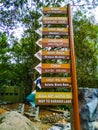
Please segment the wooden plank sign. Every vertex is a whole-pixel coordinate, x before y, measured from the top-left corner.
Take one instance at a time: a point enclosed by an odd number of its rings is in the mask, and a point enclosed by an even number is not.
[[[42,59],[69,59],[70,53],[70,51],[57,50],[55,51],[49,51],[43,50],[42,53]]]
[[[39,105],[61,105],[68,104],[72,103],[72,92],[36,92],[36,104]]]
[[[43,43],[42,44],[43,49],[45,47],[52,47],[50,48],[59,47],[67,47],[68,49],[69,45],[69,39],[53,39],[43,38],[42,41],[41,40],[39,44]]]
[[[43,77],[42,79],[42,83],[41,83],[43,88],[52,88],[65,87],[71,87],[71,77],[66,77],[68,78],[62,77]]]
[[[55,8],[47,7],[43,7],[43,14],[67,14],[67,8],[63,7],[53,7]]]
[[[68,35],[68,28],[42,28],[42,33],[43,37],[45,35]]]
[[[68,18],[66,17],[43,17],[42,20],[43,24],[68,24]]]
[[[70,64],[42,64],[42,73],[70,73]]]

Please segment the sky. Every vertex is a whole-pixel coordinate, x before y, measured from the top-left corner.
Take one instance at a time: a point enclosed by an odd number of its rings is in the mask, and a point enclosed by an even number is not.
[[[98,6],[95,10],[94,15],[95,15],[96,23],[98,23]]]
[[[18,27],[16,31],[15,29],[15,36],[19,38],[20,40],[21,36],[19,33],[20,31],[22,35],[23,29],[20,25],[19,29]],[[95,18],[96,23],[98,23],[98,7],[96,7],[93,11]]]
[[[20,40],[21,36],[22,32],[23,34],[23,29],[20,25],[20,27],[14,30],[15,36],[19,38]],[[98,7],[95,7],[97,8],[93,10],[93,15],[94,13],[96,23],[98,23]],[[28,0],[30,8],[31,8],[32,4],[31,5],[31,0]]]

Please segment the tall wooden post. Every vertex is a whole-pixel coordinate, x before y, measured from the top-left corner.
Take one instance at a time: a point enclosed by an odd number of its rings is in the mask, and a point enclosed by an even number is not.
[[[72,6],[68,5],[68,14],[69,28],[69,38],[70,46],[71,60],[71,71],[72,83],[72,87],[73,101],[73,110],[74,120],[74,124],[75,130],[80,130],[80,124],[79,113],[78,98],[77,82],[76,75],[76,65],[75,58],[74,43],[73,29],[72,18],[71,11],[71,7]]]

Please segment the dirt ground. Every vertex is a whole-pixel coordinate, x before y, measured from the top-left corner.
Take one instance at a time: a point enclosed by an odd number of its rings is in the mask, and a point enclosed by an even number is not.
[[[40,118],[47,116],[45,115],[50,115],[54,112],[49,111],[44,109],[43,111],[42,107],[40,110],[39,108],[39,117],[38,115],[39,121],[35,121],[34,118],[35,117],[28,117],[30,116],[26,117],[29,118],[33,123],[34,121],[35,126],[37,126],[39,130],[48,130],[51,126],[51,124],[45,124],[41,122]],[[15,103],[13,104],[1,105],[0,108],[0,114],[1,114],[7,111],[13,110],[17,110],[19,105],[19,103]],[[25,104],[25,110],[23,111],[27,112],[30,106],[30,105]]]

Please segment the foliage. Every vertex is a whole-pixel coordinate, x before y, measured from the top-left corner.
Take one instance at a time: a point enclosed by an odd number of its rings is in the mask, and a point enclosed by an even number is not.
[[[7,41],[7,38],[5,33],[0,32],[0,84],[2,85],[3,84],[7,84],[9,82],[7,76],[9,75],[10,77],[10,71],[9,73],[10,65],[10,61],[9,63],[10,55],[8,53],[10,50],[9,45]]]
[[[41,7],[44,6],[55,6],[53,7],[64,5],[62,6],[66,6],[68,1],[66,0],[61,0],[63,1],[57,0],[39,0],[31,0],[31,3],[28,3],[28,0],[9,0],[11,1],[6,0],[2,0],[1,2],[0,9],[1,14],[0,19],[1,30],[2,30],[7,33],[0,33],[0,46],[1,44],[0,53],[1,51],[0,58],[0,81],[1,85],[10,85],[23,87],[24,85],[26,93],[30,93],[28,92],[31,91],[32,87],[34,84],[34,80],[39,76],[38,71],[37,73],[34,68],[40,61],[33,55],[40,49],[35,43],[40,37],[39,35],[35,33],[35,29],[36,30],[41,26],[38,21],[38,19],[41,15]],[[97,49],[98,45],[98,28],[97,26],[93,24],[93,20],[87,18],[84,12],[83,13],[79,11],[80,9],[84,9],[81,11],[85,11],[84,7],[81,6],[77,7],[73,5],[79,4],[81,4],[81,0],[76,2],[76,0],[71,0],[70,2],[73,6],[73,10],[74,9],[78,8],[78,12],[75,10],[77,13],[74,13],[73,21],[74,23],[75,45],[77,60],[77,70],[78,86],[83,87],[87,86],[88,87],[97,87],[96,80],[95,82],[96,77],[96,73],[97,59],[96,57],[98,53]],[[20,40],[20,41],[13,36],[14,29],[21,25],[24,29],[24,32]],[[86,0],[85,3],[86,4],[94,3],[89,0]],[[10,42],[9,40],[9,36],[7,39],[7,34],[11,35],[10,36]],[[98,4],[97,0],[94,1]]]
[[[34,11],[38,11],[41,12],[41,7],[44,6],[54,6],[52,7],[60,6],[62,6],[60,5],[65,6],[70,3],[76,11],[76,7],[78,9],[82,8],[81,9],[85,8],[86,10],[88,6],[88,10],[92,9],[90,8],[96,8],[94,7],[98,6],[98,1],[96,0],[85,0],[84,2],[81,0],[69,0],[71,1],[65,0],[60,0],[62,1],[58,0],[9,0],[11,1],[7,0],[1,0],[0,7],[0,11],[1,15],[0,16],[0,25],[1,25],[0,29],[1,29],[6,32],[10,35],[11,31],[12,33],[14,32],[13,29],[15,29],[19,27],[22,21],[22,19],[24,19],[26,23],[26,19],[28,21],[27,17],[25,20],[25,16],[28,15],[28,17],[31,17],[30,13],[32,13],[32,8]],[[82,5],[80,6],[77,5]]]
[[[10,0],[1,0],[0,7],[0,15],[1,13],[0,18],[0,26],[1,24],[0,29],[1,29],[5,32],[10,35],[11,31],[16,28],[19,27],[19,23],[21,19],[22,13],[23,12],[21,12],[27,1],[28,0],[17,0],[19,1],[15,0],[14,1],[12,0],[8,1]]]
[[[78,85],[81,87],[88,87],[86,86],[93,87],[97,87],[96,78],[96,70],[97,62],[98,46],[98,28],[97,26],[92,24],[86,16],[79,11],[80,12],[77,12],[74,16],[74,27],[75,43],[76,56],[77,62],[77,73]]]

